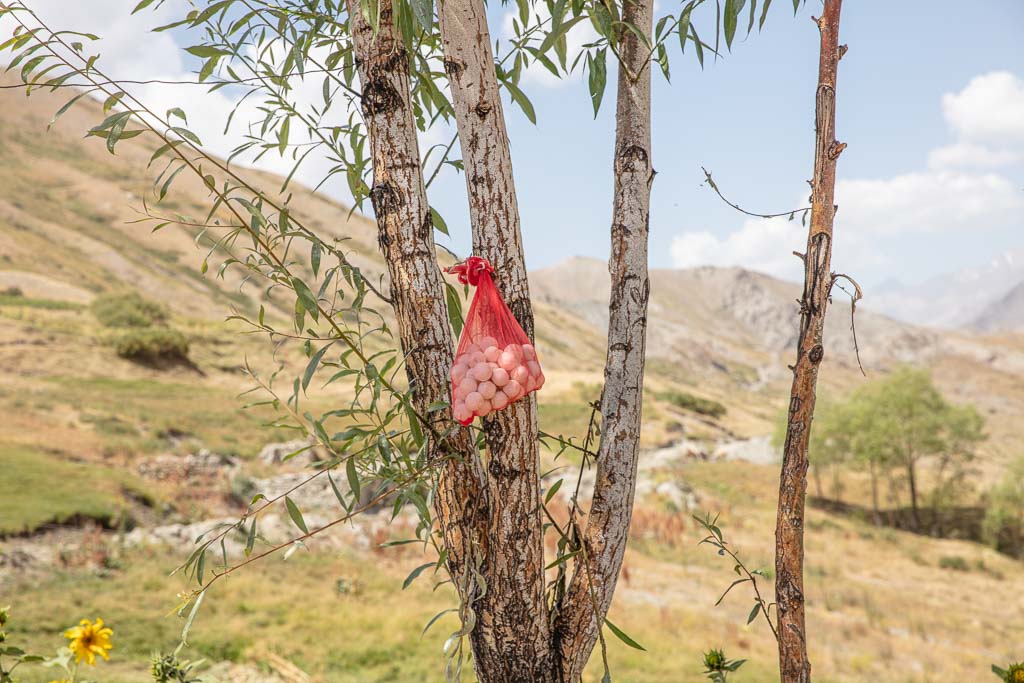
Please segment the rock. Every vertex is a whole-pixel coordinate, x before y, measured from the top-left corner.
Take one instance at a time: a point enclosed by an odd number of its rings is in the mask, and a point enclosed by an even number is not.
[[[304,439],[298,439],[285,442],[271,443],[264,446],[257,457],[262,462],[268,464],[279,464],[289,455],[304,448],[306,449],[288,461],[303,465],[321,462],[327,459],[323,453],[323,449],[315,445],[316,440],[311,437]]]
[[[225,476],[231,476],[239,467],[238,459],[232,456],[214,453],[206,449],[200,449],[197,453],[184,456],[164,455],[148,459],[139,464],[138,471],[141,477],[161,481],[212,480]]]

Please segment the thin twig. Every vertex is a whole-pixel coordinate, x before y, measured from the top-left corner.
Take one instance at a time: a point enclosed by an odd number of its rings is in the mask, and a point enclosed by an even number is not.
[[[857,362],[862,375],[866,377],[866,373],[861,361],[855,325],[855,317],[856,305],[859,300],[863,299],[863,291],[859,284],[850,276],[842,273],[832,273],[832,286],[836,286],[850,297],[851,309],[851,329]],[[850,283],[854,288],[854,292],[850,292],[836,283],[840,279],[844,279]]]
[[[714,181],[710,172],[702,166],[702,170],[705,175],[705,181],[709,186],[719,197],[724,202],[732,208],[748,216],[768,219],[787,216],[791,217],[798,213],[806,213],[810,211],[811,207],[801,208],[774,214],[766,214],[751,212],[744,209],[724,196]]]

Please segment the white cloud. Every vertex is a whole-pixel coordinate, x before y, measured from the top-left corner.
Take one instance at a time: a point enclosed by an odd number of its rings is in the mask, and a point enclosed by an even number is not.
[[[852,231],[883,236],[897,233],[981,230],[1008,226],[1019,218],[1017,214],[1024,206],[1019,188],[1007,178],[994,173],[980,174],[943,171],[910,173],[882,179],[846,180],[837,182],[836,197],[840,208],[836,221]]]
[[[707,231],[686,232],[674,238],[669,248],[675,267],[690,267],[700,265],[731,266],[741,266],[780,277],[793,279],[801,272],[800,262],[791,252],[804,250],[807,232],[800,220],[790,221],[786,218],[760,219],[748,218],[738,230],[720,238]]]
[[[1007,230],[1019,226],[1024,206],[1024,196],[1018,184],[1003,175],[981,169],[1018,164],[1024,159],[1024,82],[1007,72],[996,72],[976,77],[960,92],[945,95],[941,100],[945,118],[958,139],[955,143],[934,149],[928,157],[928,169],[884,178],[854,179],[837,181],[836,251],[843,254],[844,267],[855,269],[891,263],[900,256],[874,247],[900,235]],[[747,219],[737,229],[721,238],[705,230],[682,233],[673,240],[670,253],[677,268],[702,264],[742,266],[786,278],[800,277],[799,263],[789,255],[794,250],[803,250],[807,232],[799,221],[789,222],[784,219]]]
[[[957,134],[966,140],[1001,145],[1017,143],[1024,144],[1024,81],[1007,71],[998,71],[981,75],[972,79],[964,89],[957,93],[948,93],[942,97],[942,106],[946,121]]]
[[[971,168],[1000,167],[1012,165],[1024,160],[1024,152],[1006,148],[995,148],[980,144],[968,142],[959,142],[940,147],[931,151],[928,158],[928,168],[935,170],[970,167]]]

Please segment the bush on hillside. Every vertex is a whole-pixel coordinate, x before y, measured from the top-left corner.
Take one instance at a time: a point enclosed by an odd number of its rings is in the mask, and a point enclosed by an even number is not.
[[[185,336],[178,331],[168,328],[144,328],[130,330],[114,339],[114,344],[116,352],[120,357],[138,362],[153,363],[165,363],[188,362],[189,345]]]
[[[673,406],[717,419],[725,415],[727,411],[726,406],[719,402],[713,400],[702,398],[686,392],[672,391],[662,395],[662,398],[672,404]]]
[[[137,292],[127,294],[106,294],[98,296],[91,305],[91,310],[102,325],[113,328],[145,328],[165,323],[169,317],[169,310],[161,304],[144,299]]]

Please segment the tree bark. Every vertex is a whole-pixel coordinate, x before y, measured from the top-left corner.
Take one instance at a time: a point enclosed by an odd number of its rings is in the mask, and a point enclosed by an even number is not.
[[[816,96],[816,137],[814,171],[812,183],[812,213],[806,252],[804,256],[805,274],[798,345],[781,472],[776,531],[776,599],[778,611],[779,660],[782,683],[809,683],[811,667],[808,659],[803,572],[804,547],[803,543],[808,444],[816,396],[817,375],[823,356],[823,332],[826,309],[833,281],[830,266],[833,228],[836,162],[845,145],[835,140],[835,89],[838,63],[845,49],[837,44],[842,0],[825,0],[823,14],[817,21],[820,35],[819,75]]]
[[[392,300],[416,411],[430,419],[437,432],[445,432],[452,423],[450,410],[427,412],[430,403],[449,400],[450,384],[448,373],[453,357],[453,342],[448,320],[444,289],[436,254],[431,216],[426,195],[410,96],[409,55],[394,28],[391,3],[382,1],[379,33],[375,37],[356,0],[349,0],[348,8],[362,94],[361,105],[371,147],[374,178],[370,195],[378,225],[380,247],[388,266]],[[470,560],[475,564],[484,550],[488,505],[482,465],[468,429],[458,429],[441,444],[432,438],[431,458],[442,458],[435,505],[448,557],[448,564],[457,585],[465,585]]]
[[[918,507],[915,465],[913,460],[909,460],[907,464],[908,482],[914,528],[915,531],[920,531],[922,526],[921,520]]]
[[[477,675],[482,682],[544,680],[551,667],[550,629],[544,597],[544,565],[537,435],[538,431],[536,396],[532,394],[483,420],[489,456],[487,468],[492,510],[488,531],[486,593],[478,604],[478,621],[471,635]],[[445,68],[448,75],[467,182],[474,253],[490,261],[495,269],[494,279],[499,291],[528,336],[533,339],[534,327],[509,147],[484,5],[481,0],[446,0],[438,4]]]
[[[641,421],[649,285],[647,262],[651,186],[655,175],[651,160],[651,75],[649,50],[632,31],[622,30],[620,39],[614,168],[615,183],[609,266],[611,288],[605,380],[601,401],[601,439],[598,452],[595,489],[583,539],[584,552],[579,558],[554,627],[563,681],[577,681],[590,656],[611,603],[624,556],[634,500]],[[653,0],[627,0],[623,6],[623,21],[636,27],[649,39],[652,33]]]

